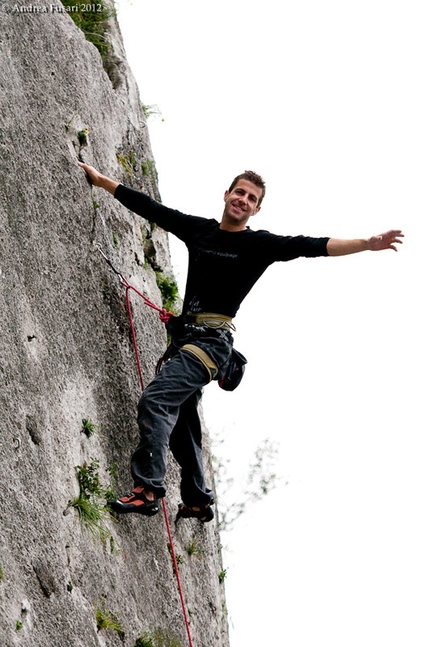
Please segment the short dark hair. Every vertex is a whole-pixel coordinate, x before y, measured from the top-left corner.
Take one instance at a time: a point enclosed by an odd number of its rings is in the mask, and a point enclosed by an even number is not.
[[[241,174],[236,177],[235,178],[230,186],[228,191],[231,192],[239,180],[243,179],[253,183],[259,188],[262,189],[262,194],[258,202],[258,206],[260,206],[263,199],[265,195],[266,189],[265,183],[262,177],[258,174],[253,171],[247,170]]]

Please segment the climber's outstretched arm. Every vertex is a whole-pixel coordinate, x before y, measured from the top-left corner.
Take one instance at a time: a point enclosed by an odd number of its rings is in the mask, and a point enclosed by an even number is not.
[[[93,167],[82,162],[78,162],[79,166],[85,171],[90,181],[94,186],[103,188],[104,189],[113,195],[119,183],[101,174]]]
[[[347,240],[330,238],[327,244],[327,251],[329,256],[338,256],[356,253],[368,250],[373,251],[378,251],[388,249],[397,250],[396,244],[402,244],[403,235],[401,230],[391,230],[382,234],[366,239],[357,239]]]

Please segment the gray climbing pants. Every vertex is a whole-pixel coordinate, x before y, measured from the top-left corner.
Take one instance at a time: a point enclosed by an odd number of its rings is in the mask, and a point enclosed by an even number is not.
[[[132,475],[135,485],[141,485],[154,492],[157,498],[164,497],[166,492],[163,483],[166,471],[167,455],[169,447],[181,468],[181,494],[183,502],[189,506],[205,506],[213,501],[213,492],[206,485],[203,466],[202,445],[202,432],[198,409],[203,387],[211,381],[211,376],[215,381],[222,375],[231,355],[233,340],[230,332],[224,330],[184,325],[181,331],[181,336],[174,340],[175,350],[172,357],[164,365],[160,372],[143,392],[138,405],[138,422],[140,433],[140,442],[132,456],[131,465]],[[204,351],[213,363],[213,368],[209,369],[194,353],[183,346],[191,345]]]

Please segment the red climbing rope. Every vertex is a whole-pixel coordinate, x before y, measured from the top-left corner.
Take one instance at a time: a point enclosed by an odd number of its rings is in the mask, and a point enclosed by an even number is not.
[[[193,647],[192,639],[189,620],[179,574],[179,569],[177,561],[176,554],[174,548],[173,540],[170,523],[168,517],[165,503],[164,498],[161,499],[166,526],[167,531],[169,540],[169,544],[173,566],[182,608],[187,633],[190,647]]]
[[[162,308],[160,308],[153,303],[144,295],[127,281],[115,267],[104,253],[99,245],[97,245],[99,251],[111,268],[115,272],[126,289],[126,306],[129,319],[132,341],[134,349],[139,378],[142,392],[144,388],[144,383],[142,370],[136,336],[129,291],[132,290],[142,298],[145,304],[159,312],[160,320],[166,324],[174,314]],[[189,643],[189,647],[193,647],[190,625],[179,573],[178,563],[174,546],[170,523],[164,498],[161,499],[163,511],[169,542],[169,547],[175,575],[186,628]]]

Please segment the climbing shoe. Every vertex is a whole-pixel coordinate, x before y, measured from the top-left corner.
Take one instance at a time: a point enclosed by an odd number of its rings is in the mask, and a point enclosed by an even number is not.
[[[214,512],[210,506],[205,507],[195,510],[181,502],[178,505],[178,510],[175,521],[175,525],[182,518],[196,518],[203,522],[210,522],[214,517]]]
[[[158,501],[149,501],[145,495],[143,486],[137,486],[131,493],[115,500],[109,502],[111,509],[118,513],[137,513],[148,516],[152,516],[159,512],[159,508]]]

